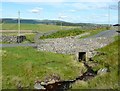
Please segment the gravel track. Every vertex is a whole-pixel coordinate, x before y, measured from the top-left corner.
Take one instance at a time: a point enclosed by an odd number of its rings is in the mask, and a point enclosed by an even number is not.
[[[84,41],[85,39],[93,39],[94,38],[94,39],[100,37],[110,38],[118,34],[117,33],[116,30],[106,30],[106,31],[103,31],[97,34],[81,40],[83,42],[83,44],[80,45],[84,45]],[[0,44],[0,47],[17,47],[17,46],[32,46],[32,47],[36,47],[37,45],[34,43],[21,44],[20,42],[19,44]],[[56,39],[52,39],[52,41],[56,41]],[[59,38],[65,40],[64,38]],[[47,39],[45,41],[50,39]],[[59,42],[59,40],[57,42]],[[90,40],[91,42],[92,40]],[[65,41],[66,43],[67,41]],[[59,44],[62,45],[62,44]],[[40,34],[39,34],[41,36]],[[38,36],[37,37],[38,37]],[[51,40],[51,39],[50,40]],[[69,40],[69,39],[68,40]],[[104,39],[103,39],[104,40]],[[83,40],[83,41],[82,40]],[[63,41],[64,42],[64,41]]]

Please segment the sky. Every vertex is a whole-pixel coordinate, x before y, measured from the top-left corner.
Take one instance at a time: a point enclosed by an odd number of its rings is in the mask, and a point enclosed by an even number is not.
[[[18,11],[20,11],[20,18],[25,19],[37,19],[41,20],[45,19],[54,20],[61,20],[69,22],[78,23],[93,23],[102,24],[106,24],[111,23],[109,24],[114,24],[118,23],[118,0],[91,0],[91,3],[90,0],[77,0],[79,1],[71,0],[57,0],[59,1],[49,0],[44,1],[42,0],[24,0],[24,3],[23,0],[2,0],[2,4],[0,8],[0,11],[2,14],[1,18],[18,18]]]

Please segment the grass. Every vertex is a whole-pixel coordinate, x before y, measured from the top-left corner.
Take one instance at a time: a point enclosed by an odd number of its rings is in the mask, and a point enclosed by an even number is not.
[[[25,35],[27,39],[27,41],[31,43],[31,42],[35,42],[34,38],[35,40],[35,35],[37,34],[34,33],[32,34],[27,34]]]
[[[3,77],[2,82],[3,80],[3,89],[15,89],[16,87],[17,82],[21,81],[23,85],[24,86],[31,85],[32,88],[36,77],[38,77],[43,81],[46,76],[54,73],[59,75],[60,76],[62,80],[73,79],[79,75],[81,74],[82,70],[85,71],[85,69],[82,65],[81,63],[78,63],[73,60],[73,56],[69,55],[58,54],[47,52],[40,52],[30,47],[17,47],[13,48],[3,48],[2,55],[2,63]],[[99,64],[98,66],[93,68],[95,70],[106,67],[109,67],[110,71],[110,72],[107,73],[102,75],[98,75],[94,78],[85,82],[86,81],[79,81],[74,84],[73,85],[73,89],[117,89],[119,88],[118,83],[118,45],[119,39],[120,38],[116,37],[115,38],[116,41],[105,47],[97,50],[106,53],[106,55],[104,55],[96,56],[92,59]]]
[[[57,31],[62,31],[61,28],[61,26],[53,25],[38,24],[37,24],[21,24],[21,31],[24,30],[32,30],[34,33],[34,31],[43,32],[47,32],[56,30]],[[13,24],[5,23],[7,24],[2,24],[2,30],[10,30],[8,31],[13,30],[18,30],[18,25],[17,24]],[[27,38],[27,42],[34,42],[34,39],[35,33],[33,34],[22,34],[25,35]],[[13,36],[14,35],[15,36],[19,34],[17,33],[2,33],[2,35],[6,35]],[[62,29],[65,30],[63,29],[77,28],[74,26],[63,26]]]
[[[116,38],[117,40],[109,45],[103,48],[99,49],[98,50],[107,54],[105,55],[96,56],[93,58],[95,62],[99,63],[99,66],[93,68],[94,70],[106,67],[109,67],[110,71],[110,72],[107,73],[102,75],[98,75],[94,78],[93,79],[86,82],[82,82],[80,81],[73,85],[73,89],[120,89],[118,83],[118,78],[119,80],[118,75],[118,44],[119,40]]]
[[[30,30],[42,32],[46,32],[56,30],[61,30],[61,26],[53,25],[37,24],[21,24],[21,30]],[[18,25],[17,24],[13,24],[5,23],[7,24],[2,24],[2,29],[5,30],[18,30]],[[72,27],[73,26],[63,26],[63,29],[68,29]]]
[[[50,38],[60,38],[69,36],[73,36],[78,35],[85,32],[86,31],[84,31],[80,29],[76,29],[78,28],[70,30],[65,30],[59,31],[50,35],[40,37],[41,39]]]
[[[81,74],[80,70],[85,70],[84,65],[83,67],[81,63],[77,63],[77,62],[73,60],[73,56],[69,55],[58,54],[47,52],[43,52],[37,51],[37,50],[30,47],[16,47],[12,48],[3,48],[2,55],[2,62],[3,80],[2,78],[3,84],[2,83],[3,89],[15,89],[16,87],[17,82],[21,81],[23,85],[23,86],[30,85],[31,83],[31,88],[33,88],[34,82],[37,76],[40,80],[44,80],[44,79],[46,76],[54,73],[59,75],[60,76],[62,80],[73,79],[80,74]]]
[[[41,39],[52,38],[60,38],[70,36],[74,36],[87,32],[91,33],[89,35],[83,36],[80,38],[85,38],[96,34],[102,31],[106,30],[106,28],[102,28],[93,30],[88,29],[90,30],[86,30],[73,26],[63,26],[61,31],[61,26],[51,25],[37,24],[21,24],[21,30],[30,30],[42,32],[49,32],[54,30],[58,30],[59,31],[50,35],[40,37]],[[5,23],[7,24],[2,24],[2,29],[5,30],[10,30],[8,31],[13,30],[18,30],[18,25],[16,24],[9,24]],[[22,34],[25,35],[27,37],[27,41],[25,41],[25,43],[28,42],[35,42],[34,40],[35,34]],[[3,33],[3,35],[18,35],[18,33]],[[66,30],[67,29],[69,30]]]
[[[60,76],[62,80],[73,79],[79,75],[80,75],[83,69],[84,72],[85,68],[84,68],[81,63],[78,63],[73,60],[73,56],[69,55],[57,54],[54,53],[37,51],[38,50],[31,48],[33,47],[16,47],[12,48],[3,48],[2,55],[2,66],[3,76],[2,83],[3,89],[15,89],[18,82],[21,81],[23,86],[31,85],[31,88],[33,88],[34,82],[37,76],[39,79],[44,80],[44,79],[46,76],[54,73],[59,75]],[[118,83],[118,43],[119,41],[117,37],[115,37],[116,41],[105,47],[97,50],[103,52],[104,52],[107,54],[105,55],[96,56],[92,59],[99,64],[98,66],[93,68],[95,70],[106,67],[109,67],[110,71],[110,72],[107,73],[102,75],[99,75],[92,79],[85,82],[83,81],[79,81],[73,85],[73,89],[97,89],[110,88],[114,89],[119,88]],[[21,24],[21,29],[30,30],[38,30],[44,32],[55,29],[58,29],[59,31],[60,27],[59,26],[49,25],[39,25],[27,24],[23,24],[22,26]],[[69,30],[64,31],[64,30],[53,34],[46,37],[45,36],[42,38],[56,38],[60,37],[73,36],[83,33],[83,31],[79,30]],[[16,29],[17,29],[17,25],[13,24],[3,24],[3,29],[9,30]],[[98,29],[96,30],[90,30],[90,35],[88,35],[81,38],[83,38],[91,36],[107,29]],[[30,35],[26,35],[29,41],[31,42],[35,41],[33,39],[34,35],[32,34],[28,34]]]
[[[74,36],[79,35],[86,32],[86,33],[90,33],[89,34],[81,37],[79,38],[85,38],[91,36],[92,36],[106,30],[106,28],[100,28],[93,30],[88,29],[90,30],[83,30],[79,28],[74,28],[76,29],[66,30],[68,31],[64,30],[60,31],[57,32],[46,36],[47,35],[40,37],[40,39],[53,38],[60,38],[70,36]]]

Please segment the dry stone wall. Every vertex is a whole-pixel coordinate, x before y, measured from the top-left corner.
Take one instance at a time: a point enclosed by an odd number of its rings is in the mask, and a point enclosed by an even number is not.
[[[0,36],[0,42],[15,43],[20,43],[25,40],[26,40],[26,36]]]
[[[17,41],[17,36],[0,36],[0,42],[3,42],[1,41],[11,43],[16,43]]]

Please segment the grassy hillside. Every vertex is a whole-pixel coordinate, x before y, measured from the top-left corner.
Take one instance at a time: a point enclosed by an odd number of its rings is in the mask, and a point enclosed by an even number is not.
[[[85,69],[81,63],[76,63],[78,62],[74,61],[72,56],[68,55],[57,54],[46,52],[38,52],[37,50],[30,47],[17,47],[13,48],[3,48],[2,55],[2,61],[3,79],[3,87],[4,89],[11,88],[16,88],[16,84],[20,81],[22,82],[23,86],[30,85],[33,89],[34,82],[37,76],[39,79],[44,81],[44,78],[49,75],[54,73],[59,75],[61,78],[62,79],[73,79],[78,76],[81,72],[80,70],[84,71]]]
[[[50,24],[61,25],[61,23],[62,21],[62,25],[67,26],[87,26],[91,27],[98,26],[98,27],[103,26],[107,26],[107,24],[100,24],[86,23],[75,23],[69,22],[58,20],[49,20],[47,19],[43,20],[29,19],[21,19],[20,23],[21,22],[23,24]],[[18,19],[6,18],[2,18],[4,19],[0,19],[0,23],[12,23],[17,24],[18,23]]]
[[[119,78],[118,77],[118,43],[119,41],[118,40],[113,43],[103,48],[99,49],[98,50],[102,52],[106,53],[106,55],[95,56],[94,59],[94,61],[98,63],[99,65],[95,67],[94,66],[94,70],[101,69],[99,68],[109,67],[110,72],[107,73],[102,75],[98,75],[94,78],[93,79],[86,82],[82,81],[78,81],[77,83],[73,85],[73,89],[120,89],[118,83]]]

